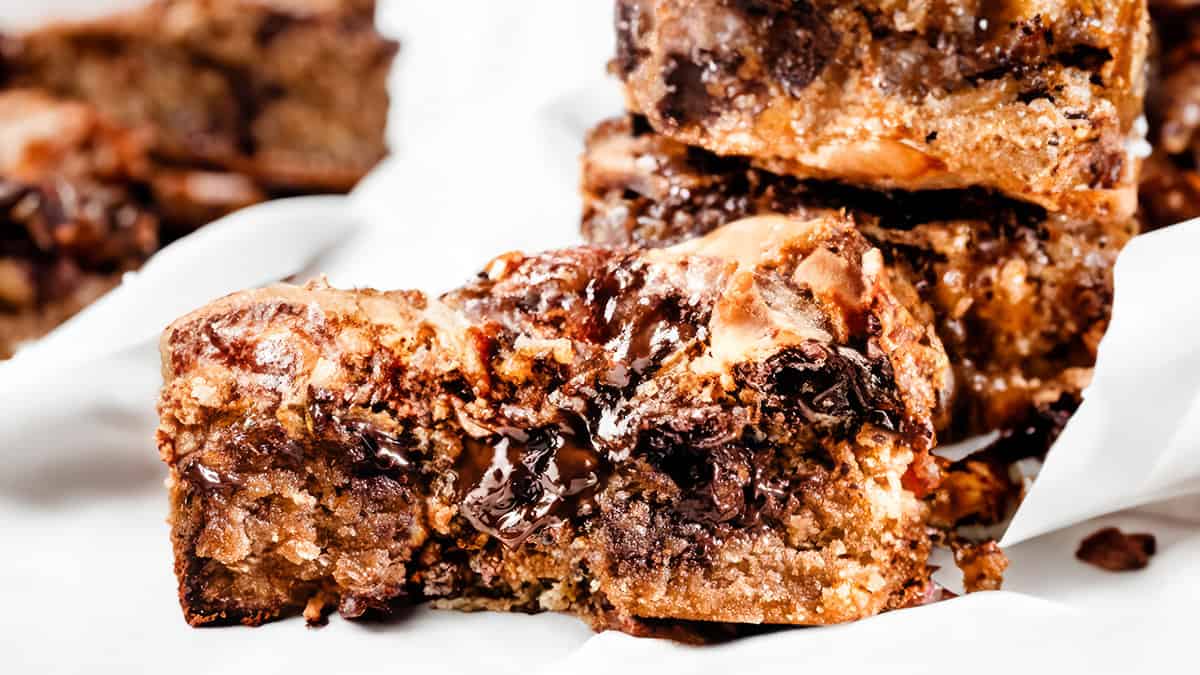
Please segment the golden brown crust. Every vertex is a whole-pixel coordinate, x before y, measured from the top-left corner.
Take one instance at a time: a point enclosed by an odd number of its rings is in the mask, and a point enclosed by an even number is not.
[[[629,109],[645,115],[655,129],[675,139],[722,154],[753,157],[764,168],[805,178],[831,179],[886,189],[926,190],[981,186],[1082,217],[1128,217],[1136,207],[1136,158],[1129,152],[1141,106],[1150,29],[1145,0],[1046,2],[837,2],[833,0],[622,0],[617,3],[618,56],[612,69],[625,80]]]
[[[946,362],[936,338],[895,299],[880,255],[840,219],[805,221],[770,218],[737,225],[771,245],[745,247],[746,237],[714,237],[677,248],[648,251],[594,247],[498,258],[474,283],[437,301],[415,293],[341,292],[322,287],[279,287],[233,295],[173,324],[162,338],[164,375],[158,447],[171,469],[173,535],[184,611],[192,623],[264,620],[334,602],[347,617],[427,598],[450,608],[575,612],[596,626],[647,633],[656,619],[815,624],[852,620],[923,598],[927,582],[926,508],[914,493],[931,490],[927,450]]]

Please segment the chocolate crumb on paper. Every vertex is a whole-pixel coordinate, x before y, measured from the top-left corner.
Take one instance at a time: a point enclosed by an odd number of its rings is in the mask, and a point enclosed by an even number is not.
[[[1151,534],[1144,533],[1126,534],[1113,527],[1099,530],[1082,541],[1075,555],[1080,560],[1106,570],[1115,572],[1139,570],[1148,566],[1150,559],[1156,552],[1156,538]]]

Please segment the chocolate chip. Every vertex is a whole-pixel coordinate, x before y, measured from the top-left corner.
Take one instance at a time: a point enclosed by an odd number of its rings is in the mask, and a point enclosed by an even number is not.
[[[771,73],[789,96],[799,97],[810,84],[823,72],[838,49],[840,38],[822,14],[818,13],[809,2],[800,1],[791,3],[787,12],[774,15],[770,20],[763,56]]]
[[[837,52],[841,38],[832,28],[824,14],[806,0],[737,0],[735,4],[759,29],[763,51],[763,58],[770,73],[789,96],[798,97],[824,70]]]
[[[653,128],[650,124],[647,118],[643,115],[630,115],[630,132],[633,137],[638,137],[645,136],[654,132]]]
[[[292,14],[278,11],[268,10],[265,16],[255,32],[255,43],[261,47],[267,47],[278,37],[297,23],[297,17]]]
[[[1151,534],[1126,534],[1116,528],[1111,527],[1100,530],[1083,540],[1076,553],[1077,559],[1103,569],[1114,572],[1138,570],[1147,567],[1150,559],[1156,552],[1156,538]]]
[[[665,69],[665,81],[668,93],[659,101],[658,110],[661,116],[669,123],[677,127],[691,123],[703,121],[711,117],[715,111],[715,102],[707,87],[705,80],[705,67],[683,55],[676,54],[668,57]]]

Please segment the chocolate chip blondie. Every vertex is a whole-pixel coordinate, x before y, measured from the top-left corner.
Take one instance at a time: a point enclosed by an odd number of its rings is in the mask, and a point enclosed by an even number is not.
[[[123,273],[136,268],[160,246],[233,211],[277,196],[348,190],[385,152],[384,131],[388,106],[386,76],[397,47],[374,31],[374,2],[367,0],[159,0],[140,11],[90,22],[57,25],[25,34],[0,37],[0,135],[6,145],[0,164],[0,357],[9,358],[20,344],[45,334],[115,285]]]
[[[938,467],[929,454],[949,366],[936,334],[906,307],[912,293],[897,289],[882,256],[843,216],[805,220],[774,216],[741,221],[670,248],[590,247],[496,258],[471,284],[438,299],[416,292],[337,291],[321,284],[275,287],[232,295],[175,322],[164,334],[158,446],[170,468],[171,522],[182,608],[190,624],[255,623],[302,612],[315,622],[332,606],[348,617],[426,600],[445,608],[572,612],[595,626],[651,635],[683,621],[816,625],[847,621],[923,601],[931,594],[927,495],[938,485]]]
[[[87,105],[53,100],[38,92],[17,90],[0,93],[0,327],[0,358],[9,358],[21,342],[41,335],[114,286],[122,273],[137,267],[158,247],[158,219],[138,189],[148,166],[143,146],[135,134],[107,123]]]
[[[831,179],[884,189],[924,190],[983,187],[1079,217],[1126,217],[1136,209],[1136,157],[1131,154],[1144,91],[1149,25],[1146,0],[995,1],[943,0],[938,2],[801,0],[617,0],[618,51],[611,67],[624,81],[630,110],[644,115],[655,130],[674,139],[724,155],[749,156],[764,169],[805,178]]]
[[[312,191],[345,191],[351,187],[387,152],[384,135],[388,106],[386,79],[397,46],[375,31],[373,2],[320,0],[158,0],[142,10],[93,21],[58,25],[6,39],[2,71],[10,85],[43,88],[60,96],[84,100],[118,123],[151,131],[153,153],[165,162],[211,166],[246,176],[267,192]]]
[[[728,222],[752,215],[783,213],[807,217],[831,217],[844,214],[883,252],[891,267],[920,298],[914,311],[935,325],[954,366],[956,377],[941,435],[944,442],[1001,429],[1022,429],[1040,414],[1035,410],[1056,404],[1063,395],[1076,396],[1085,384],[1112,307],[1112,268],[1120,250],[1136,231],[1134,220],[1096,222],[1048,212],[1036,206],[977,189],[916,192],[863,190],[841,184],[769,173],[745,158],[719,156],[654,133],[644,117],[633,116],[601,123],[590,135],[583,161],[584,235],[592,243],[664,246],[704,234]]]

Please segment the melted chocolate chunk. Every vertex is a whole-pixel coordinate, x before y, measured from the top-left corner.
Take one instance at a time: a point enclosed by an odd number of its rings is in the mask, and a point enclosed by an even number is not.
[[[706,67],[684,55],[676,54],[669,57],[665,70],[665,81],[668,91],[658,104],[658,112],[668,123],[676,126],[705,121],[715,114],[715,100],[708,90],[706,82]],[[711,59],[711,53],[703,53],[704,58]]]
[[[586,291],[587,303],[595,313],[594,320],[598,330],[597,341],[605,345],[612,363],[603,376],[604,384],[620,389],[636,385],[641,378],[654,370],[663,358],[692,340],[706,338],[709,309],[697,306],[695,298],[683,297],[681,289],[671,286],[656,288],[648,283],[643,265],[616,265],[591,282]]]
[[[346,425],[348,432],[357,435],[365,455],[384,471],[405,470],[413,466],[413,461],[409,454],[415,445],[415,441],[382,431],[365,422],[352,422]]]
[[[785,483],[768,481],[762,476],[763,468],[755,459],[755,448],[761,444],[757,439],[758,432],[749,425],[750,415],[744,408],[727,411],[715,408],[694,410],[690,415],[674,418],[643,432],[637,453],[656,469],[669,476],[685,496],[673,504],[673,510],[688,521],[712,525],[736,521],[749,525],[777,507],[779,500],[786,497],[788,487]]]
[[[586,515],[595,507],[586,501],[600,483],[601,460],[594,450],[578,442],[574,436],[556,429],[539,429],[528,434],[515,430],[487,441],[468,440],[460,460],[459,481],[462,512],[475,528],[494,536],[509,547],[518,546],[545,526],[575,514]],[[573,503],[576,509],[567,508]]]
[[[229,492],[243,485],[243,479],[236,472],[219,470],[209,466],[199,459],[195,458],[188,461],[181,473],[190,484],[211,492]]]
[[[894,396],[895,385],[890,363],[885,359],[870,360],[852,349],[841,347],[833,348],[815,341],[809,341],[781,352],[760,365],[738,367],[738,376],[749,387],[766,395],[766,409],[778,411],[790,420],[828,425],[847,430],[865,421],[893,431],[899,430],[903,417],[903,404]]]
[[[819,12],[807,1],[778,2],[759,0],[742,0],[740,4],[745,12],[765,23],[763,57],[771,73],[789,96],[798,97],[825,69],[837,51],[840,39],[823,14]]]
[[[316,435],[335,441],[346,448],[347,457],[353,465],[355,474],[363,478],[379,474],[395,474],[407,471],[415,465],[414,453],[419,451],[419,441],[406,434],[397,434],[384,431],[374,424],[365,420],[344,420],[340,416],[327,414],[322,406],[315,403],[309,407]]]

